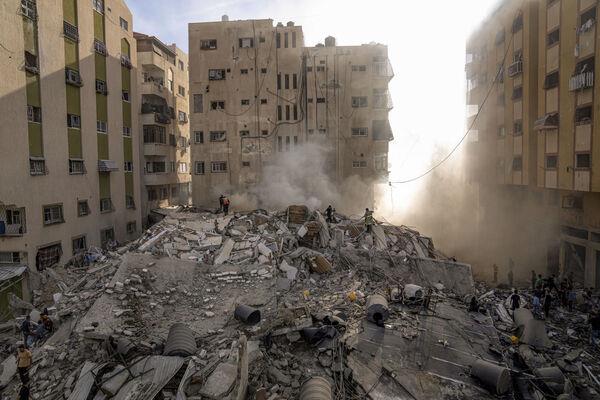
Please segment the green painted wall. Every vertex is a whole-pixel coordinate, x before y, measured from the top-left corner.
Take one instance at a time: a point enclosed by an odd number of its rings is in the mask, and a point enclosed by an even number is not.
[[[29,122],[28,125],[28,130],[29,148],[30,156],[35,157],[43,157],[43,151],[42,128],[42,124]]]
[[[72,114],[81,115],[80,98],[80,88],[70,85],[66,85],[67,110],[67,113]]]
[[[64,41],[65,47],[65,63],[66,67],[77,70],[79,70],[78,59],[78,51],[77,44],[67,39]]]
[[[75,26],[77,26],[77,13],[76,9],[77,4],[77,0],[63,0],[63,19],[71,24]],[[91,3],[90,1],[90,5],[91,7]]]
[[[104,172],[99,172],[99,180],[100,198],[109,198],[110,196],[110,173]]]
[[[39,80],[39,76],[28,72],[26,72],[26,88],[27,104],[32,106],[41,107],[40,90]]]
[[[95,76],[96,78],[101,80],[106,81],[106,58],[103,56],[97,53],[95,53]]]
[[[129,172],[125,172],[125,194],[133,197],[134,190],[134,186],[133,173]]]
[[[27,18],[23,18],[24,36],[24,50],[29,52],[33,54],[37,54],[36,37],[36,26],[34,21]]]
[[[126,126],[131,127],[131,103],[123,101],[122,103],[123,115],[123,125]]]
[[[82,146],[81,129],[76,129],[68,128],[68,136],[69,158],[82,158]]]
[[[108,138],[108,134],[98,133],[97,136],[98,154],[98,158],[104,160],[108,160],[109,158]]]
[[[101,94],[97,93],[96,94],[96,104],[97,120],[104,121],[108,121],[107,104],[107,97]]]
[[[104,24],[104,15],[101,14],[94,10],[94,38],[99,40],[100,41],[104,42],[105,41]]]
[[[130,46],[128,42],[125,38],[122,38],[121,41],[121,53],[125,55],[130,56]]]
[[[122,89],[125,90],[131,90],[131,71],[125,67],[121,67],[122,77]]]
[[[132,141],[132,137],[123,137],[124,160],[125,161],[133,161]]]

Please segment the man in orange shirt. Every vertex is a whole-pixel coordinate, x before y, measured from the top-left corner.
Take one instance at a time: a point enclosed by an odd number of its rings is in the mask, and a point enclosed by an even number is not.
[[[18,346],[18,351],[16,359],[18,372],[22,383],[24,384],[28,383],[29,379],[28,370],[32,363],[32,355],[30,351],[22,344]]]

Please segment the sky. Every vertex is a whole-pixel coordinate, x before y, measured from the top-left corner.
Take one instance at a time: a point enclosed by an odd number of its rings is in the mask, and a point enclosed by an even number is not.
[[[302,26],[306,45],[311,47],[330,35],[336,37],[337,45],[358,45],[371,42],[386,43],[395,75],[389,85],[394,105],[389,116],[395,139],[389,146],[390,182],[398,182],[415,178],[447,154],[465,133],[465,42],[469,35],[494,8],[499,0],[381,0],[375,1],[330,0],[126,0],[134,16],[134,30],[159,37],[165,43],[174,43],[187,52],[187,23],[193,22],[219,21],[224,13],[232,20],[245,19],[271,18],[276,22],[292,21]],[[409,184],[393,183],[390,195],[392,208],[400,209],[410,206],[410,198],[424,184],[422,179]]]

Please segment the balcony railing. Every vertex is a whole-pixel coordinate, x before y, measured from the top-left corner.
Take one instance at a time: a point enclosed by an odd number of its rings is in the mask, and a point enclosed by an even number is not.
[[[572,91],[588,88],[594,87],[594,71],[587,71],[589,72],[584,72],[574,75],[570,78],[569,85],[569,90]]]
[[[25,221],[25,208],[19,208],[12,206],[0,206],[0,237],[11,236],[22,236],[26,232]]]
[[[391,95],[388,91],[384,94],[378,94],[373,96],[373,108],[380,109],[385,109],[390,110],[393,108],[393,104]]]
[[[155,122],[163,124],[170,124],[171,120],[169,116],[164,114],[159,113],[155,113],[154,115],[155,119]]]
[[[390,79],[394,76],[393,68],[388,58],[386,61],[380,62],[375,62],[373,65],[373,72],[376,77],[382,77]]]

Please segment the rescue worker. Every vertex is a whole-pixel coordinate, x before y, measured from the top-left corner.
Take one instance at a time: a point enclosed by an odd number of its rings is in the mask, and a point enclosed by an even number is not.
[[[223,194],[221,194],[219,198],[219,207],[218,212],[222,212],[224,211],[223,202],[224,198],[225,198]]]
[[[224,196],[222,202],[223,212],[226,217],[228,214],[229,207],[230,203],[230,200],[228,199],[229,198]]]
[[[364,222],[367,234],[372,232],[372,227],[374,223],[373,212],[366,208],[365,211],[364,218]]]
[[[19,345],[16,360],[18,373],[21,381],[23,384],[27,384],[29,381],[29,376],[28,371],[32,363],[32,354],[23,344]]]
[[[329,205],[326,210],[325,212],[326,214],[326,222],[331,223],[333,223],[333,211],[334,211],[331,205]]]

